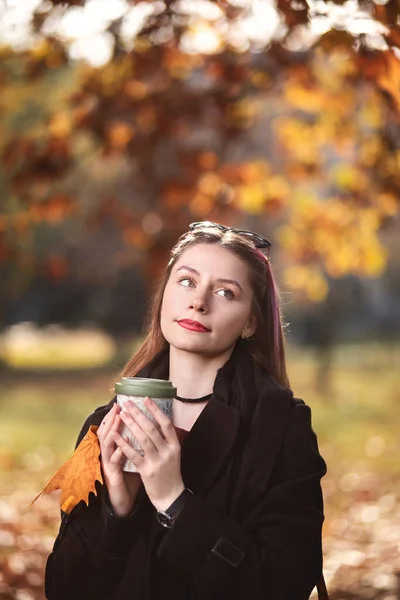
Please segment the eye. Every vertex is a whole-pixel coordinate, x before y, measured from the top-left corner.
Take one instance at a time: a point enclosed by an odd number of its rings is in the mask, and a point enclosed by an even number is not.
[[[183,287],[190,287],[194,286],[194,282],[190,277],[186,276],[185,277],[181,277],[177,282],[183,285]],[[182,282],[187,282],[185,283]]]
[[[223,289],[218,291],[218,295],[221,292],[225,293],[223,297],[229,300],[233,300],[235,298],[235,294],[229,288],[225,288]]]
[[[179,278],[178,283],[180,284],[184,287],[190,288],[195,287],[195,281],[190,277],[186,276]],[[228,300],[232,300],[235,298],[235,294],[228,288],[219,289],[216,293],[222,297],[226,298]]]

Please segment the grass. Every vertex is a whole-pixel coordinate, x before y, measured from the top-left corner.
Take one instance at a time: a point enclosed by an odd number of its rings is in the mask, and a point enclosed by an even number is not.
[[[398,399],[398,370],[390,356],[386,361],[383,349],[375,348],[375,368],[370,368],[371,348],[344,346],[335,350],[329,383],[321,390],[316,384],[317,363],[312,351],[299,348],[289,348],[288,363],[291,382],[295,395],[304,399],[312,408],[314,429],[317,433],[321,450],[328,463],[330,474],[336,478],[354,467],[362,472],[373,471],[392,478],[399,471],[398,444],[398,432],[400,428],[400,412],[397,407]],[[0,400],[0,470],[5,484],[15,482],[15,475],[42,482],[72,453],[77,436],[86,416],[97,406],[107,403],[113,394],[109,390],[114,373],[106,372],[101,374],[52,376],[40,378],[27,376],[11,378],[2,386]]]
[[[22,381],[18,383],[9,382],[2,386],[0,405],[0,468],[2,481],[6,487],[15,483],[15,478],[25,485],[30,481],[32,485],[42,485],[54,471],[72,454],[79,430],[88,414],[98,406],[107,403],[112,394],[108,390],[112,376],[92,377],[86,380],[81,377],[77,379],[59,378],[50,376],[46,381]]]
[[[300,358],[293,354],[290,361],[295,392],[302,396],[313,409],[313,420],[321,445],[334,448],[335,460],[358,461],[375,469],[386,471],[390,474],[394,474],[400,465],[396,454],[400,415],[398,408],[399,389],[398,370],[395,365],[390,364],[376,368],[371,368],[362,361],[362,357],[358,357],[358,362],[354,362],[355,348],[337,348],[337,357],[333,364],[330,389],[319,392],[315,385],[315,373],[317,366],[309,354]]]
[[[398,435],[400,427],[398,364],[398,348],[386,349],[379,346],[349,346],[337,346],[332,358],[331,370],[325,370],[312,351],[301,348],[288,348],[288,367],[292,387],[296,396],[303,398],[312,409],[313,426],[318,436],[319,446],[328,466],[328,472],[322,482],[325,500],[324,549],[324,569],[332,599],[349,597],[348,592],[354,589],[360,591],[367,580],[380,577],[384,568],[394,587],[395,558],[397,553],[396,520],[400,504],[400,445]],[[116,372],[105,372],[40,376],[36,374],[7,375],[0,389],[0,510],[3,520],[3,542],[8,539],[3,548],[0,543],[0,568],[8,573],[6,598],[20,598],[20,589],[32,600],[43,600],[43,577],[45,562],[59,526],[59,493],[43,497],[31,508],[30,503],[52,475],[72,453],[77,436],[86,416],[98,406],[107,403],[112,395],[109,388]],[[379,588],[374,596],[369,588],[365,594],[350,597],[381,599]],[[13,557],[25,565],[23,574],[13,568]],[[355,553],[364,561],[352,567]],[[375,556],[375,563],[371,565],[371,556]]]

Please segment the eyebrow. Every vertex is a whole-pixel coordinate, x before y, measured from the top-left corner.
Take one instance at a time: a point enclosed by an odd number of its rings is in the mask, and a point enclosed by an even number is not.
[[[235,285],[243,292],[242,286],[240,285],[238,281],[232,279],[220,278],[216,281],[223,283],[229,283]],[[200,273],[195,269],[186,265],[182,265],[182,266],[178,268],[176,272],[180,271],[181,270],[187,270],[199,276],[200,276]]]

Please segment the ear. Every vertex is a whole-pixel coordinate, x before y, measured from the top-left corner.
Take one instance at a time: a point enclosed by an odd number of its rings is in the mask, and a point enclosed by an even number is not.
[[[245,327],[242,333],[241,337],[245,339],[251,337],[255,332],[257,328],[257,323],[256,319],[254,315],[251,315],[247,322]]]

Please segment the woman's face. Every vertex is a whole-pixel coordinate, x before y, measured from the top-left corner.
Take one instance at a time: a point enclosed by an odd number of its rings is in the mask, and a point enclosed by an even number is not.
[[[217,244],[198,243],[186,249],[173,266],[170,277],[164,292],[161,313],[161,330],[166,340],[173,346],[182,350],[210,356],[217,356],[233,348],[238,338],[251,336],[255,330],[255,321],[251,312],[253,294],[245,264],[230,251]]]

